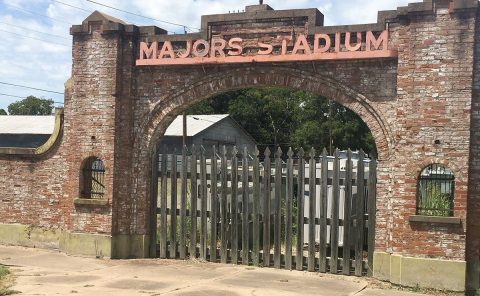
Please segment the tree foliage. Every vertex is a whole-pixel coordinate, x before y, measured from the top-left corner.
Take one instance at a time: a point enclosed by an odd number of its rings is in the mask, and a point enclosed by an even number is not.
[[[50,115],[54,106],[54,101],[51,99],[38,98],[34,96],[29,96],[22,100],[13,103],[8,106],[8,111],[10,115]]]
[[[298,150],[301,146],[305,149],[315,148],[318,152],[324,148],[330,149],[330,136],[332,140],[332,148],[347,149],[363,149],[368,153],[376,154],[374,140],[367,125],[352,111],[339,104],[317,95],[305,92],[282,88],[267,87],[245,89],[228,92],[211,98],[194,105],[186,112],[190,114],[215,114],[228,113],[258,142],[260,150],[269,147],[273,149],[279,146],[285,151],[290,147]]]
[[[6,111],[4,109],[0,109],[0,115],[8,115]]]

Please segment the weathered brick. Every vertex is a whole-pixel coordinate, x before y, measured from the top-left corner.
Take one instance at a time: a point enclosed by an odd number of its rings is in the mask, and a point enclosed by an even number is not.
[[[389,45],[398,51],[398,59],[224,65],[161,67],[135,67],[139,41],[168,37],[139,34],[143,30],[129,29],[121,24],[107,32],[108,26],[96,22],[86,23],[87,31],[74,30],[72,86],[66,93],[64,131],[60,144],[47,154],[39,158],[0,155],[0,191],[2,195],[0,223],[17,223],[64,229],[76,232],[124,234],[149,234],[149,200],[151,153],[169,124],[185,107],[213,95],[233,89],[260,86],[283,86],[313,92],[337,101],[356,112],[367,123],[375,138],[380,159],[378,167],[376,250],[412,256],[462,260],[480,255],[479,225],[480,203],[478,180],[480,176],[480,44],[474,30],[480,31],[477,8],[448,11],[448,1],[436,1],[435,9],[401,13],[389,20]],[[409,222],[409,216],[415,214],[417,179],[422,168],[431,163],[439,163],[449,166],[455,174],[455,216],[461,218],[463,224],[454,226]],[[79,194],[79,178],[82,161],[92,155],[100,157],[106,165],[106,196],[111,202],[107,208],[75,207],[73,201]],[[225,35],[240,34],[251,42],[258,40],[256,33],[271,34],[277,30],[291,32],[292,20],[279,18],[268,22],[219,22],[211,26],[213,34]],[[304,17],[294,21],[295,33],[308,32]],[[371,28],[380,28],[385,24],[380,22]],[[330,32],[336,28],[324,28]]]

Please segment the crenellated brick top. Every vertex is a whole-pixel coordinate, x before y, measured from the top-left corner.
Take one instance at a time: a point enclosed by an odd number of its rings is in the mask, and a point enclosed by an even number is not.
[[[90,24],[102,22],[102,32],[107,33],[118,31],[138,35],[144,38],[151,38],[157,41],[183,41],[191,39],[207,39],[211,34],[212,28],[220,26],[226,27],[231,26],[237,26],[243,23],[254,23],[257,25],[261,24],[265,27],[275,27],[275,23],[287,19],[291,20],[294,26],[303,27],[310,36],[318,32],[330,34],[347,31],[351,32],[380,31],[385,29],[387,23],[397,21],[400,19],[412,16],[435,14],[437,3],[444,2],[443,0],[423,0],[423,2],[416,2],[408,4],[407,6],[399,7],[395,10],[379,11],[376,23],[364,24],[329,26],[324,26],[324,16],[317,8],[303,9],[275,10],[267,4],[246,6],[245,12],[231,13],[211,15],[205,15],[201,17],[201,27],[198,33],[177,34],[169,35],[167,31],[161,28],[154,26],[138,26],[131,24],[127,24],[121,20],[96,11],[81,23],[83,25],[76,25],[72,26],[70,32],[72,35],[83,34],[91,34]],[[448,5],[450,13],[472,9],[477,9],[478,5],[478,0],[451,0]]]

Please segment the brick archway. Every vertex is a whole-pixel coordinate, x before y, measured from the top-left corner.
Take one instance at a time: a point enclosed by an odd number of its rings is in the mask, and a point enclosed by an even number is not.
[[[259,67],[241,68],[217,72],[203,77],[180,90],[176,89],[166,94],[159,100],[143,123],[140,141],[140,148],[151,151],[173,119],[183,110],[195,103],[224,92],[237,89],[260,86],[275,86],[296,89],[314,93],[335,101],[350,109],[360,116],[370,129],[374,137],[380,160],[388,160],[390,156],[390,150],[394,143],[390,129],[381,115],[370,103],[368,98],[351,88],[331,78],[317,73],[304,71],[293,68],[281,67]]]
[[[137,165],[135,175],[145,182],[135,183],[135,190],[137,198],[146,198],[148,201],[133,201],[141,207],[133,208],[133,225],[147,230],[151,228],[146,213],[149,213],[151,190],[151,180],[150,175],[153,155],[156,146],[169,125],[179,113],[193,104],[226,91],[251,87],[268,86],[275,86],[303,90],[324,96],[341,104],[358,114],[367,125],[374,136],[379,156],[379,170],[386,168],[394,142],[391,132],[386,121],[382,116],[372,105],[370,100],[355,90],[329,77],[316,73],[288,67],[262,66],[258,65],[251,67],[240,67],[216,72],[210,75],[206,75],[190,84],[179,87],[163,95],[151,109],[148,115],[141,124],[141,129],[136,140],[137,146],[134,150]],[[387,198],[388,181],[379,181],[377,185],[377,191],[382,194],[383,198]],[[143,223],[147,223],[146,227],[141,227]],[[141,205],[147,206],[144,209]]]

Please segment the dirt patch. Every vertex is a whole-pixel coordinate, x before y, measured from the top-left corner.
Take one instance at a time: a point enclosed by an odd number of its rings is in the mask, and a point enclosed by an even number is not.
[[[125,280],[120,280],[109,284],[105,286],[107,287],[117,289],[138,290],[150,290],[150,291],[163,289],[169,285],[155,281],[140,280],[136,280],[124,279]]]
[[[44,276],[36,278],[35,279],[36,282],[41,283],[52,283],[73,284],[78,284],[90,282],[101,278],[97,276],[83,275],[76,275],[74,276],[68,275],[64,276]]]
[[[234,292],[225,290],[201,290],[199,291],[193,291],[185,292],[181,292],[174,295],[183,296],[221,296],[228,295],[233,296],[237,296],[241,295]]]

